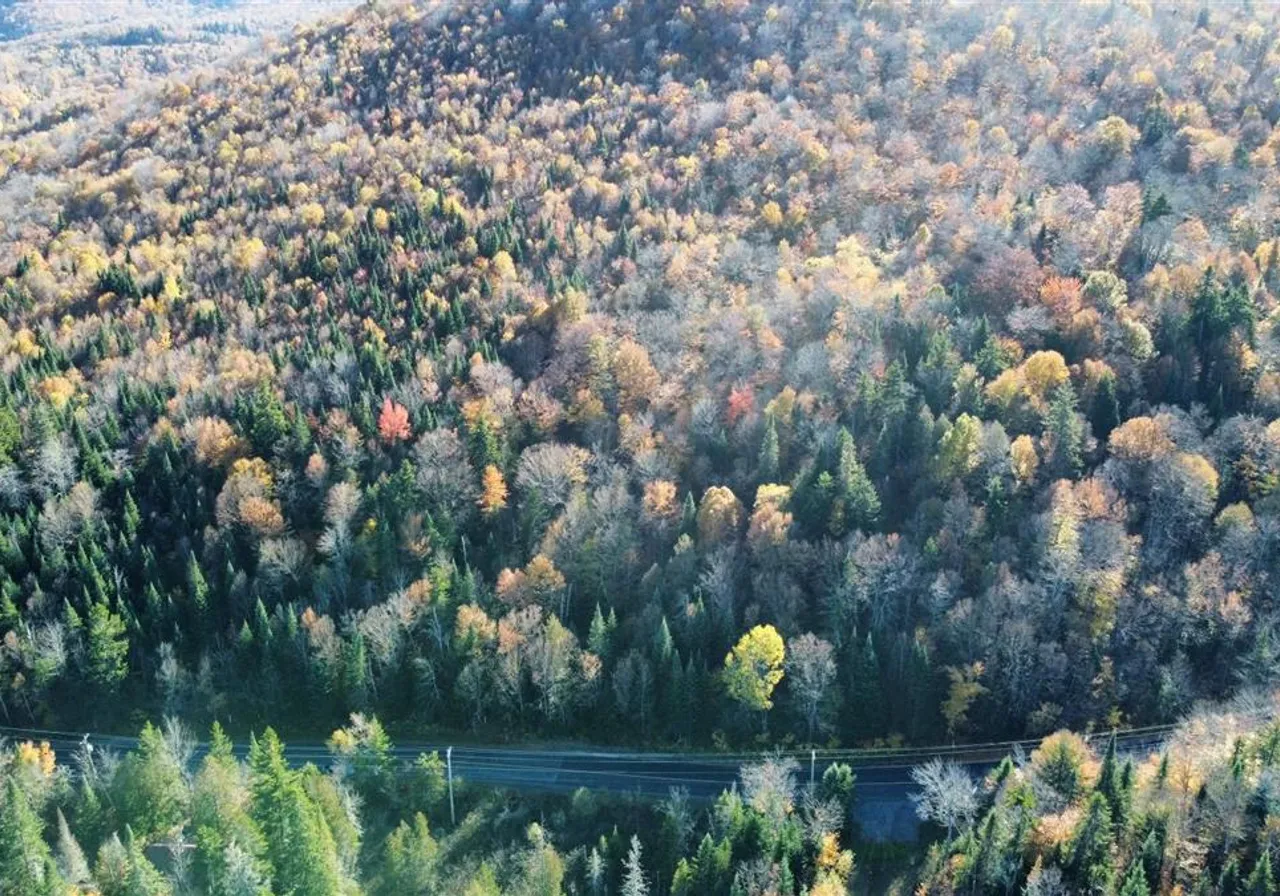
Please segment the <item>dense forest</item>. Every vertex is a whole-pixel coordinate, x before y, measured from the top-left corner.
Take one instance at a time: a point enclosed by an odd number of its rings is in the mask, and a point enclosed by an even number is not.
[[[1270,324],[1280,267],[1273,206],[1277,101],[1273,7],[1081,6],[1072,16],[920,4],[770,6],[743,3],[363,6],[342,23],[303,27],[272,57],[173,82],[121,122],[52,146],[46,131],[0,143],[5,219],[0,448],[0,718],[100,725],[124,706],[244,727],[335,727],[352,711],[375,712],[389,725],[696,743],[755,738],[909,743],[1173,720],[1193,703],[1275,678],[1274,489],[1280,462],[1280,373]]]
[[[0,0],[0,140],[18,139],[41,153],[73,150],[83,133],[116,123],[169,79],[185,79],[204,66],[234,64],[237,54],[259,54],[270,51],[261,45],[300,21],[315,20],[355,5],[347,0],[307,0],[300,2],[257,0]]]
[[[176,50],[144,19],[94,40],[28,43],[0,61],[0,220],[0,725],[134,733],[149,719],[315,740],[374,716],[394,735],[730,748],[957,743],[1176,722],[1198,705],[1280,685],[1280,208],[1280,53],[1274,4],[1128,0],[1000,7],[915,0],[374,2],[235,55]],[[1268,892],[1274,736],[1257,732],[1172,797],[1165,772],[1106,758],[1061,734],[1045,742],[1075,764],[1074,784],[1038,785],[1035,756],[991,779],[924,868],[926,892],[1099,892],[1205,886],[1215,893]],[[297,895],[371,887],[369,851],[396,842],[427,865],[433,803],[284,764],[274,735],[260,734],[247,767],[224,749],[189,757],[150,727],[138,752],[101,780],[19,745],[5,762],[4,822],[37,880],[79,879],[35,843],[72,819],[105,896],[112,880],[151,880],[147,845],[176,826],[197,838],[202,826],[246,851],[239,893],[290,891],[271,825],[309,825],[333,842],[297,873],[331,867],[341,884],[295,885]],[[804,827],[797,801],[775,798],[714,830],[707,849],[763,858],[759,878],[716,877],[739,894],[840,892],[853,866]],[[111,783],[128,768],[176,788],[162,823],[145,817],[132,783]],[[1220,785],[1244,808],[1215,839],[1195,825]],[[547,834],[529,832],[518,861],[549,862]],[[1189,851],[1155,861],[1144,844],[1176,833]],[[662,852],[656,886],[666,893],[685,843]],[[210,817],[199,816],[201,775],[225,789]],[[363,812],[371,836],[347,843],[339,815]],[[616,875],[630,846],[624,836],[597,859]],[[211,45],[250,39],[210,24]],[[501,892],[531,891],[504,865]]]

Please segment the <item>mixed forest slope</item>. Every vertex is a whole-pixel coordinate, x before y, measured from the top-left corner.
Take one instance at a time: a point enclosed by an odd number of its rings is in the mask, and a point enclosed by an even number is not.
[[[347,0],[310,0],[304,3],[257,0],[0,0],[0,139],[20,138],[42,155],[54,156],[77,145],[85,133],[128,115],[139,97],[147,95],[168,78],[190,77],[193,72],[212,64],[236,65],[239,53],[260,53],[262,38],[286,31],[298,22],[315,20],[355,5]]]
[[[1170,721],[1193,702],[1274,681],[1280,380],[1272,321],[1280,275],[1275,213],[1279,58],[1274,7],[1128,2],[993,10],[928,3],[707,2],[366,4],[340,21],[301,28],[261,58],[167,83],[131,112],[55,148],[44,131],[0,139],[3,406],[0,410],[0,715],[15,721],[101,724],[127,707],[289,727],[329,725],[360,709],[392,722],[519,734],[700,742],[769,736],[854,743],[1047,733],[1057,727]]]

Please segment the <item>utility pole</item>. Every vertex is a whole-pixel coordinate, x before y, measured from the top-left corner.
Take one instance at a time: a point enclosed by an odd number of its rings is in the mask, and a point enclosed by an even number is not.
[[[448,783],[449,798],[451,821],[451,825],[456,828],[456,819],[454,797],[454,791],[452,761],[452,746],[448,746],[446,752],[447,775]]]
[[[816,749],[811,749],[810,778],[810,790],[813,791],[815,784]]]

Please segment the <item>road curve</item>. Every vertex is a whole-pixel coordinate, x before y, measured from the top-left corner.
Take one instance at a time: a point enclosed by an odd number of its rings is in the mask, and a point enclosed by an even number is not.
[[[1018,749],[1029,752],[1037,742],[1025,741],[977,745],[898,749],[721,754],[704,752],[647,752],[527,747],[454,746],[452,750],[453,774],[469,786],[501,787],[531,792],[566,793],[582,788],[599,792],[658,798],[667,796],[673,788],[683,788],[694,800],[709,801],[737,783],[741,766],[773,755],[795,760],[800,783],[819,780],[828,766],[839,761],[851,765],[857,777],[854,814],[865,836],[888,841],[915,840],[919,829],[912,798],[915,788],[909,770],[936,757],[960,763],[977,779],[993,768],[1004,756]],[[137,746],[137,738],[97,734],[0,727],[0,739],[46,741],[60,756],[69,757],[88,743],[95,752],[125,752]],[[1158,750],[1171,729],[1169,725],[1117,733],[1118,747],[1127,754],[1142,754]],[[296,767],[310,763],[329,769],[339,760],[324,744],[302,743],[285,746],[286,759]],[[424,753],[436,752],[444,759],[448,745],[441,742],[402,743],[393,748],[393,754],[406,765]],[[247,757],[248,745],[240,742],[233,747],[238,756]],[[206,745],[196,746],[196,757],[203,753]]]

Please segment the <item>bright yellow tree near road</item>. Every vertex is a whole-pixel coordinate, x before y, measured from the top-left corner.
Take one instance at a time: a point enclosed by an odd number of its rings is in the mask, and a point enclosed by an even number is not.
[[[748,708],[764,713],[772,707],[772,693],[783,677],[785,650],[783,639],[772,625],[758,625],[743,635],[726,657],[723,675],[728,694]]]

